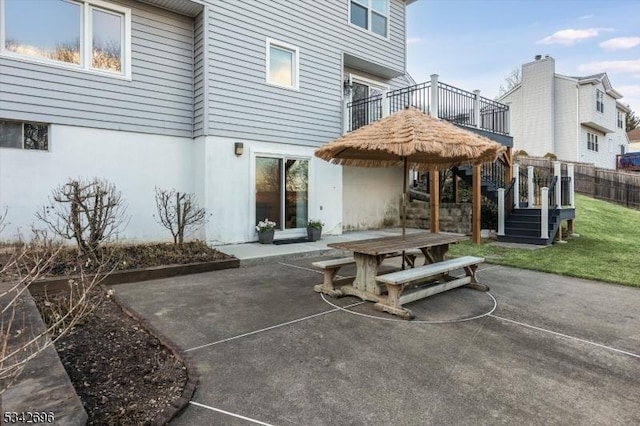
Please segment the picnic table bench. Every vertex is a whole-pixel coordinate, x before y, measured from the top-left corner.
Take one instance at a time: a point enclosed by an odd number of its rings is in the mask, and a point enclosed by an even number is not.
[[[484,259],[470,256],[458,259],[443,260],[449,245],[468,238],[458,234],[432,234],[424,232],[402,236],[395,236],[328,244],[328,246],[353,252],[355,256],[314,262],[313,265],[324,270],[323,284],[314,286],[314,290],[334,297],[350,295],[369,301],[376,302],[375,308],[409,319],[414,315],[402,305],[445,290],[465,285],[485,291],[489,288],[479,284],[475,276],[475,270]],[[413,267],[418,254],[423,254],[425,258],[425,265],[383,275],[378,275],[378,268],[385,258],[401,255]],[[340,267],[356,264],[356,278],[347,278],[335,279]],[[425,281],[439,279],[445,281],[435,286],[407,291]],[[461,268],[466,271],[466,276],[462,278],[450,279],[449,272]]]
[[[475,272],[479,264],[484,262],[484,258],[469,256],[465,256],[413,268],[376,276],[376,281],[386,286],[388,296],[374,305],[375,309],[391,313],[406,319],[412,318],[414,314],[408,309],[403,307],[403,304],[408,303],[448,290],[462,286],[466,286],[483,291],[488,291],[488,286],[478,283]],[[450,277],[450,272],[458,269],[464,269],[466,275],[462,277]],[[427,284],[435,279],[442,282],[438,284]],[[405,292],[407,288],[411,289]]]

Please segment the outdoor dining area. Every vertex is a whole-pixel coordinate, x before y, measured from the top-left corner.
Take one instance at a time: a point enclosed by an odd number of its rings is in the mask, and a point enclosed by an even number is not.
[[[374,308],[410,320],[414,315],[404,305],[441,292],[463,286],[486,292],[489,287],[478,282],[475,271],[485,259],[473,256],[445,259],[449,246],[468,239],[466,235],[439,232],[439,171],[458,166],[467,165],[473,166],[473,219],[474,235],[479,234],[480,196],[480,167],[483,163],[492,162],[506,149],[501,145],[477,134],[463,129],[446,121],[431,117],[414,108],[408,108],[346,134],[322,146],[315,152],[315,156],[335,164],[362,167],[402,167],[404,172],[402,186],[402,235],[328,244],[333,248],[353,253],[348,257],[315,262],[312,264],[324,271],[324,282],[314,287],[314,291],[334,297],[355,296],[363,300],[375,302]],[[430,172],[431,215],[430,230],[406,235],[406,222],[407,184],[410,170]],[[399,256],[402,261],[401,270],[380,274],[380,266],[385,260]],[[337,279],[340,268],[354,263],[356,267],[355,278]],[[424,265],[416,265],[416,258],[424,255]],[[455,270],[464,270],[464,276],[452,275]]]

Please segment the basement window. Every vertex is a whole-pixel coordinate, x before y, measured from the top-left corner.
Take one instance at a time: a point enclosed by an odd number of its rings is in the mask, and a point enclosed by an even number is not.
[[[42,150],[47,151],[49,148],[49,125],[44,123],[24,122],[0,120],[0,148],[9,148],[33,150]]]

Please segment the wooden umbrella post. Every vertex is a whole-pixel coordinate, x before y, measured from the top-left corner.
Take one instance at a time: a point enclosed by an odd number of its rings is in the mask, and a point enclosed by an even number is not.
[[[475,244],[481,244],[481,171],[481,165],[473,165],[473,175],[472,206],[472,239]]]
[[[404,238],[406,231],[406,219],[407,189],[408,172],[407,167],[407,159],[406,155],[403,159],[403,182],[402,205],[402,235]]]
[[[440,197],[439,190],[439,173],[437,170],[429,171],[430,191],[430,229],[431,233],[439,233],[439,201]]]

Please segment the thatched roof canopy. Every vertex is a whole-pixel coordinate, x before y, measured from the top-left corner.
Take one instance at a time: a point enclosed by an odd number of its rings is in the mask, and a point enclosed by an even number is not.
[[[414,108],[408,108],[346,134],[322,146],[315,152],[315,156],[336,164],[352,166],[373,167],[402,166],[406,156],[408,168],[416,170],[441,170],[460,165],[475,165],[494,161],[505,149],[502,145],[484,137],[458,127],[446,121],[433,118]]]

